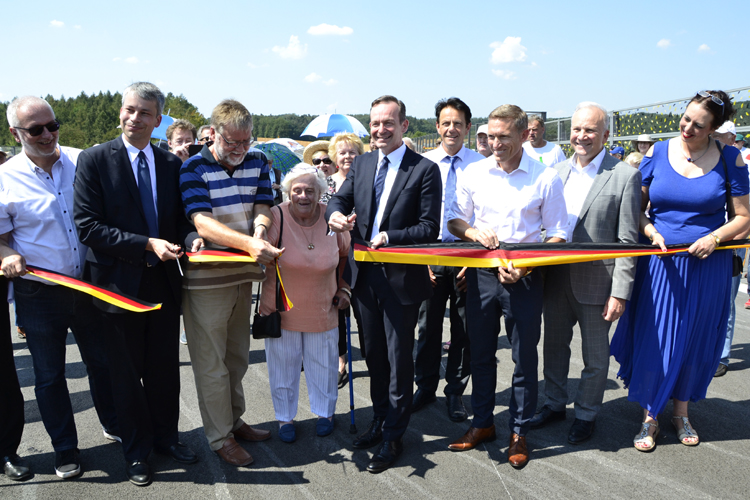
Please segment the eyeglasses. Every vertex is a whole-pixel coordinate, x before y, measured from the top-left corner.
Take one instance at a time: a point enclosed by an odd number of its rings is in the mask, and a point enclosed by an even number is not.
[[[331,159],[327,157],[323,158],[317,158],[312,160],[313,165],[317,166],[321,163],[323,163],[327,165],[329,165],[333,163]]]
[[[228,141],[221,133],[217,131],[217,132],[221,137],[227,146],[232,149],[236,148],[241,146],[245,148],[249,148],[252,142],[252,138],[244,141]]]
[[[38,136],[42,134],[45,128],[51,133],[58,131],[60,127],[60,123],[56,120],[42,125],[36,125],[32,127],[27,128],[17,127],[11,127],[17,130],[22,130],[27,131],[30,136],[34,137]]]
[[[199,142],[206,142],[210,141],[210,136],[206,136],[200,139],[199,138]]]
[[[719,98],[705,91],[700,91],[695,95],[697,95],[704,98],[710,98],[714,103],[723,107],[724,106],[724,102]]]

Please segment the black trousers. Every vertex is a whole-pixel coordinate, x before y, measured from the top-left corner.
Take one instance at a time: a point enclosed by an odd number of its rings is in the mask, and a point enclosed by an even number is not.
[[[16,454],[22,437],[24,422],[24,402],[17,375],[13,352],[13,346],[11,338],[9,310],[7,303],[0,309],[0,458]],[[6,277],[0,277],[0,297],[6,297],[8,285]]]
[[[127,461],[145,460],[153,448],[166,448],[178,443],[179,398],[180,385],[179,368],[179,321],[180,308],[174,297],[163,264],[144,270],[138,294],[138,299],[163,304],[160,310],[145,312],[104,313],[105,319],[111,327],[107,335],[107,346],[111,367],[111,378],[124,454]]]
[[[445,377],[447,384],[444,390],[445,395],[463,395],[470,376],[470,352],[466,324],[466,292],[459,291],[456,286],[456,277],[462,267],[430,266],[436,279],[432,297],[421,304],[419,314],[419,326],[415,367],[415,380],[417,387],[429,393],[435,393],[439,385],[442,354],[441,344],[446,303],[450,303],[450,321],[451,343],[448,355]]]
[[[383,428],[383,439],[388,440],[397,440],[404,434],[409,422],[413,391],[414,366],[412,356],[414,340],[414,331],[417,323],[419,304],[403,305],[397,299],[385,274],[383,266],[368,264],[360,266],[359,276],[353,294],[361,319],[366,349],[366,359],[371,381],[371,394],[374,416],[385,417]]]
[[[468,286],[467,299],[468,330],[471,344],[472,394],[472,408],[474,412],[473,427],[488,428],[494,423],[493,415],[497,375],[496,357],[497,341],[500,330],[500,318],[504,316],[507,335],[510,342],[512,359],[515,364],[513,375],[509,410],[510,416],[509,427],[512,432],[524,436],[529,431],[529,422],[536,410],[538,391],[538,361],[537,346],[540,339],[540,334],[543,300],[543,280],[538,269],[514,284],[504,285],[498,281],[496,269],[469,269],[467,271]]]

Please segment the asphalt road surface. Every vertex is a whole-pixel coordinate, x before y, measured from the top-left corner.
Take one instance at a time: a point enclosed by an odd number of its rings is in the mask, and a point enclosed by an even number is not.
[[[616,376],[617,362],[611,364],[603,408],[597,420],[594,437],[581,446],[569,445],[566,438],[575,414],[571,403],[565,420],[528,434],[532,460],[523,470],[515,470],[507,463],[509,397],[512,365],[508,343],[503,333],[498,342],[498,379],[495,414],[498,440],[460,454],[447,450],[447,444],[464,434],[470,423],[453,423],[448,419],[441,384],[437,401],[413,416],[404,440],[404,453],[393,468],[376,476],[365,471],[373,450],[354,450],[351,445],[348,386],[339,392],[335,433],[323,439],[315,436],[315,417],[310,412],[303,376],[298,416],[298,440],[293,444],[282,443],[277,437],[262,341],[251,341],[250,366],[244,381],[247,404],[246,422],[273,432],[273,439],[262,443],[243,444],[256,460],[249,468],[236,468],[226,464],[210,451],[204,438],[187,346],[181,346],[180,440],[199,454],[200,462],[186,467],[157,454],[150,458],[155,480],[148,488],[138,488],[127,481],[120,445],[104,439],[93,408],[83,365],[71,334],[68,338],[67,375],[76,418],[83,473],[77,478],[62,481],[54,474],[54,452],[40,418],[35,396],[32,362],[25,342],[13,335],[16,364],[25,400],[26,424],[19,452],[33,468],[35,478],[19,484],[0,476],[0,498],[16,499],[131,498],[188,499],[199,498],[236,499],[406,499],[429,498],[451,499],[652,498],[666,499],[717,498],[748,498],[750,459],[750,380],[750,311],[742,307],[748,296],[741,291],[737,299],[737,326],[728,375],[711,382],[706,400],[690,405],[690,418],[702,438],[699,447],[681,446],[670,423],[671,404],[661,417],[662,433],[653,452],[643,453],[633,449],[632,438],[639,430],[641,411],[637,404],[627,401],[627,393]],[[369,379],[354,336],[354,395],[356,427],[362,433],[372,417],[369,395]],[[582,368],[579,337],[575,335],[569,388],[573,394]],[[470,413],[470,385],[463,399]]]

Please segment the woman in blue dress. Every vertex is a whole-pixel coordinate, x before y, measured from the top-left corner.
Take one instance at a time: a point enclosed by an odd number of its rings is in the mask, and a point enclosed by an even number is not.
[[[689,446],[698,444],[699,439],[688,419],[688,402],[703,399],[721,357],[730,303],[731,251],[714,251],[719,243],[744,236],[750,228],[748,169],[734,147],[721,148],[710,135],[735,113],[729,98],[723,91],[700,91],[690,102],[680,121],[680,135],[668,141],[655,143],[642,162],[642,210],[640,232],[665,251],[665,244],[691,243],[687,253],[661,257],[653,256],[639,258],[632,298],[614,333],[611,346],[612,354],[621,366],[618,375],[629,389],[628,399],[639,403],[645,411],[641,431],[634,439],[634,446],[641,451],[653,450],[660,428],[657,418],[669,400],[673,399],[673,416],[671,420],[681,442]],[[736,215],[731,221],[726,221],[726,181],[730,184],[731,202]],[[649,218],[643,214],[650,201]]]

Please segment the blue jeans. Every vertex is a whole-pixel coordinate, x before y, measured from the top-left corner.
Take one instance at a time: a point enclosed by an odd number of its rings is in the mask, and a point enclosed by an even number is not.
[[[729,357],[733,340],[736,314],[736,308],[735,303],[738,292],[741,279],[741,273],[740,275],[732,277],[732,284],[731,305],[727,328],[725,343],[722,353],[720,363],[729,366]],[[739,256],[744,259],[746,249],[742,248],[736,250]]]
[[[35,281],[19,278],[14,280],[14,292],[18,321],[25,326],[28,347],[33,360],[35,379],[35,394],[42,419],[56,452],[77,448],[78,442],[72,407],[65,376],[66,339],[69,327],[73,332],[89,377],[91,396],[102,426],[110,433],[117,435],[118,430],[108,365],[102,341],[101,315],[97,313],[89,296],[66,287],[48,285]]]

